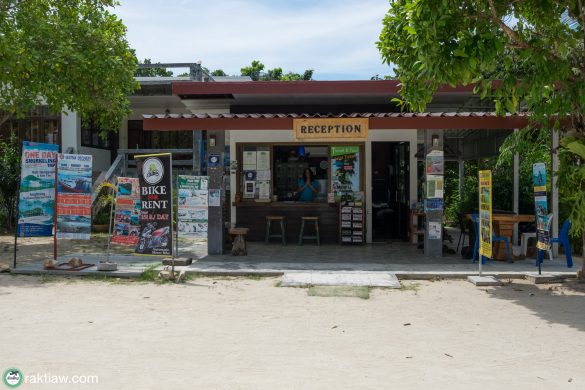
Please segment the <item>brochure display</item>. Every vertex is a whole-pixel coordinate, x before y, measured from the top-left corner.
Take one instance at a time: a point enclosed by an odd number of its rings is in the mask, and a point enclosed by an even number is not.
[[[141,254],[164,255],[173,255],[173,239],[172,212],[173,208],[172,179],[172,157],[170,153],[142,155],[135,156],[140,186],[140,223],[139,240],[135,247],[135,253]]]
[[[138,237],[140,229],[140,190],[138,178],[119,177],[117,183],[116,207],[114,221],[114,226],[112,242],[125,245],[136,245],[138,242]]]
[[[19,199],[17,235],[21,237],[52,236],[53,232],[55,197],[55,170],[56,156],[59,146],[52,144],[46,144],[23,141],[21,175]]]
[[[57,159],[57,219],[56,234],[58,239],[90,239],[91,233],[91,215],[92,167],[93,155],[63,154],[58,154]]]
[[[208,210],[210,197],[211,195],[208,189],[209,185],[209,176],[196,176],[178,175],[178,235],[181,237],[195,237],[206,238],[208,230]],[[213,201],[215,205],[215,197]]]
[[[340,244],[365,244],[365,210],[362,191],[350,194],[346,194],[346,199],[340,203]]]

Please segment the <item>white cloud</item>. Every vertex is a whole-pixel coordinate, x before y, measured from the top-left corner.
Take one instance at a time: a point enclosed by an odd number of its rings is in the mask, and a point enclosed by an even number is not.
[[[279,1],[257,0],[242,1],[230,0],[203,1],[197,0],[164,1],[160,0],[122,0],[122,5],[115,10],[127,26],[129,43],[136,49],[138,58],[150,58],[154,61],[169,62],[193,62],[201,59],[204,66],[213,69],[221,68],[230,74],[239,74],[239,69],[257,58],[269,68],[280,66],[286,71],[301,71],[313,67],[317,79],[341,77],[345,78],[366,79],[375,74],[390,74],[390,69],[382,63],[375,44],[381,29],[381,21],[388,7],[388,0],[321,0]]]

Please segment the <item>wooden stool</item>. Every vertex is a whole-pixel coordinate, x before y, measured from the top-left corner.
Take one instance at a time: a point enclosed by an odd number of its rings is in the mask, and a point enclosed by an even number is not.
[[[266,216],[266,230],[265,243],[268,245],[270,238],[281,238],[283,245],[286,245],[286,238],[285,221],[286,217],[282,216]],[[272,221],[278,221],[280,224],[280,230],[281,228],[280,234],[271,234],[271,225]]]
[[[317,243],[317,245],[320,245],[319,222],[319,217],[309,216],[306,216],[302,217],[301,227],[299,237],[299,245],[302,245],[304,239],[315,239]],[[304,235],[305,221],[309,221],[308,222],[312,221],[314,222],[315,230],[315,235],[313,236],[308,236]]]
[[[247,256],[247,248],[246,244],[245,235],[249,233],[249,228],[230,228],[228,232],[232,236],[236,236],[232,241],[232,256]]]

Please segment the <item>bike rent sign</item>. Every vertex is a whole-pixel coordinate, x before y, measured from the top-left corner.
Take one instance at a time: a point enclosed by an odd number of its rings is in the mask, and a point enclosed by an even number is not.
[[[139,239],[135,249],[135,253],[157,255],[172,255],[173,244],[172,212],[173,208],[172,201],[172,157],[170,153],[164,154],[140,155],[135,156],[140,186],[140,224]]]

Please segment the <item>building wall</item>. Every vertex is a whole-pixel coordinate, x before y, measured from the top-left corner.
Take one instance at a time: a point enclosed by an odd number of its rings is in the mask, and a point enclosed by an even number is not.
[[[413,129],[407,130],[370,130],[368,137],[365,143],[365,168],[364,172],[365,176],[367,225],[367,233],[366,242],[372,243],[372,196],[371,194],[372,182],[371,172],[372,168],[371,164],[372,142],[409,142],[410,146],[410,203],[416,202],[417,198],[417,162],[415,157],[417,142],[417,130]],[[236,143],[242,143],[264,142],[279,143],[295,142],[292,131],[274,130],[276,131],[264,130],[254,130],[250,131],[231,131],[229,136],[230,154],[230,162],[236,161]],[[236,207],[234,206],[236,190],[236,174],[230,174],[230,190],[231,197],[230,201],[231,209],[231,222],[236,223]]]

